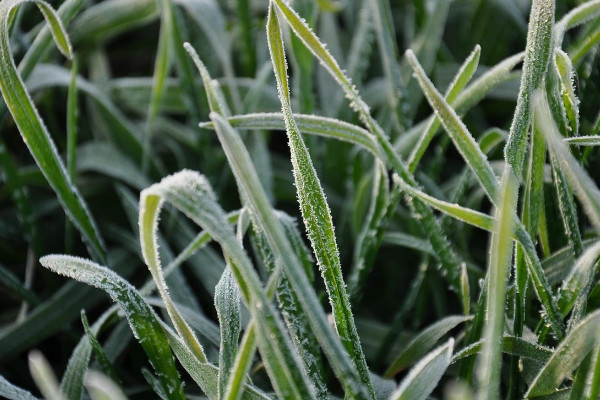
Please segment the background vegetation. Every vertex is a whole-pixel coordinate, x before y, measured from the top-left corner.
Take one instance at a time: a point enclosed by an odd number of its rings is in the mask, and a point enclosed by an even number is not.
[[[600,1],[596,0],[339,0],[163,0],[49,1],[0,0],[0,180],[0,397],[30,399],[41,394],[48,399],[114,398],[246,398],[493,399],[497,398],[596,399],[600,392],[600,286],[598,278],[600,195],[598,190],[600,114],[598,44],[600,40]]]

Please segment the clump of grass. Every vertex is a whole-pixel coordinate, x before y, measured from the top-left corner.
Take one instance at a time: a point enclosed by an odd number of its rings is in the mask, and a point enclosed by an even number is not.
[[[0,284],[9,296],[3,305],[0,335],[0,395],[10,399],[35,399],[34,392],[55,400],[151,398],[268,399],[475,399],[596,399],[600,393],[600,290],[599,275],[600,193],[597,182],[599,120],[597,92],[600,1],[533,0],[529,9],[512,2],[413,1],[398,6],[382,0],[344,2],[267,0],[260,2],[109,0],[91,5],[82,0],[65,0],[57,10],[43,0],[5,0],[0,3],[0,76],[1,106],[0,169],[2,173],[0,236],[10,245],[0,245]],[[124,53],[138,47],[141,60],[151,67],[141,77],[123,76],[134,56]],[[497,33],[499,17],[515,29]],[[67,61],[52,54],[52,39]],[[150,46],[142,39],[158,32],[157,40]],[[117,304],[107,308],[104,293]]]

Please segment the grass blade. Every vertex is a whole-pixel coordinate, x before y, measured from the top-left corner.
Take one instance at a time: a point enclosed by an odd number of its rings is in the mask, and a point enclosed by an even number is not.
[[[220,332],[219,373],[218,379],[219,383],[219,398],[224,398],[226,391],[226,387],[230,377],[238,349],[238,342],[241,328],[240,315],[240,293],[235,283],[235,279],[230,267],[226,267],[221,279],[217,285],[215,291],[215,306],[219,320]]]
[[[524,397],[532,397],[546,395],[553,393],[566,377],[578,366],[597,343],[597,333],[600,328],[600,311],[593,312],[584,320],[575,327],[570,332],[556,349],[548,362],[539,372]]]
[[[531,7],[530,18],[521,83],[515,112],[505,150],[505,159],[513,169],[519,181],[521,180],[526,148],[527,138],[531,122],[531,98],[533,91],[540,86],[547,69],[552,47],[552,31],[554,24],[555,0],[534,0]]]
[[[35,382],[43,396],[48,400],[66,400],[59,387],[58,382],[52,368],[45,357],[38,350],[31,351],[28,358],[30,371]]]
[[[460,324],[473,318],[469,316],[449,316],[429,326],[411,340],[396,358],[386,373],[384,377],[391,377],[425,356],[437,343],[443,336]]]
[[[37,398],[27,391],[16,386],[7,381],[1,374],[0,377],[0,395],[5,397],[10,400],[40,400]]]
[[[10,60],[0,71],[0,88],[5,101],[22,136],[36,162],[49,183],[56,193],[66,213],[81,233],[92,254],[104,261],[104,246],[94,221],[83,199],[69,178],[64,166],[46,128],[43,123],[39,114],[26,90],[22,79],[17,72],[11,53],[8,35],[8,18],[12,9],[25,0],[7,0],[0,3],[0,53],[5,60]],[[67,57],[71,57],[71,48],[63,26],[55,11],[46,3],[38,0],[36,3],[47,20],[56,43],[59,48]]]
[[[377,145],[368,131],[358,126],[336,119],[312,115],[294,113],[293,116],[299,130],[303,134],[311,134],[334,139],[354,144],[370,151],[373,155],[381,157]],[[232,116],[227,119],[233,128],[240,130],[285,130],[285,123],[282,113],[257,113],[255,114],[249,114]],[[204,122],[200,124],[200,128],[214,129],[214,124],[211,122]]]
[[[93,262],[72,256],[51,255],[40,258],[40,263],[45,267],[59,274],[63,274],[80,281],[105,291],[119,304],[126,315],[132,330],[134,331],[159,377],[164,391],[172,399],[185,399],[182,387],[169,346],[154,312],[132,286],[112,271]]]
[[[270,52],[277,83],[290,148],[297,195],[307,232],[327,289],[337,332],[345,348],[355,365],[361,379],[361,383],[367,387],[373,398],[374,394],[367,365],[362,351],[342,273],[337,244],[330,210],[306,146],[294,119],[291,108],[284,46],[278,19],[271,2],[267,24],[267,34]]]
[[[93,400],[127,400],[127,396],[122,391],[118,385],[110,378],[98,372],[92,371],[87,373],[85,380],[85,384]]]
[[[477,398],[490,400],[499,398],[500,394],[501,349],[500,343],[503,336],[505,311],[506,291],[509,275],[512,250],[512,240],[514,221],[512,213],[515,208],[516,199],[515,182],[511,174],[507,174],[501,187],[501,191],[498,195],[498,207],[495,213],[495,218],[498,222],[497,228],[492,237],[488,275],[488,292],[486,306],[486,312],[487,316],[483,334],[484,342],[483,350],[479,358],[479,367],[478,380],[480,389]]]
[[[398,389],[394,392],[390,398],[392,400],[425,400],[433,390],[450,364],[455,340],[451,338],[447,343],[432,351],[415,365],[401,383]]]

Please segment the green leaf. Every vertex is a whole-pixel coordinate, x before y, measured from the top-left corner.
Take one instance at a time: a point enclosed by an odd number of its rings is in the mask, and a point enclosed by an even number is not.
[[[461,323],[471,320],[472,316],[450,316],[444,318],[429,326],[412,339],[395,359],[384,376],[391,377],[416,362],[428,353],[437,343],[442,337]]]
[[[566,138],[562,139],[567,143],[572,145],[585,146],[600,146],[600,136],[580,136],[578,137],[574,137]]]
[[[565,172],[569,182],[584,208],[589,219],[597,232],[600,232],[600,191],[594,182],[579,164],[570,152],[567,146],[562,140],[555,123],[551,115],[548,104],[544,94],[537,92],[534,99],[535,117],[535,123],[544,134],[550,149],[554,153],[561,168]]]
[[[63,255],[51,255],[40,258],[40,263],[45,267],[59,274],[63,274],[79,281],[103,290],[109,294],[113,300],[119,304],[126,315],[132,330],[140,342],[159,377],[164,390],[168,395],[170,399],[181,399],[185,398],[174,360],[155,313],[132,286],[112,271],[107,268],[81,258]]]
[[[302,134],[311,134],[331,138],[350,143],[361,147],[371,152],[374,156],[379,156],[378,146],[374,141],[371,134],[363,128],[340,120],[313,115],[299,114],[294,113],[293,116],[298,128]],[[233,128],[241,130],[285,130],[284,118],[282,113],[258,113],[242,115],[232,116],[227,119]],[[214,129],[214,124],[211,122],[204,122],[200,124],[200,128]]]
[[[478,361],[479,365],[478,377],[480,398],[490,399],[498,399],[500,395],[501,349],[501,342],[504,328],[506,293],[511,263],[512,247],[512,240],[514,225],[513,211],[516,205],[516,179],[510,171],[505,175],[504,181],[501,186],[501,190],[498,194],[497,209],[494,217],[498,221],[496,230],[492,236],[488,273],[488,286],[486,306],[486,321],[483,334],[484,346]]]
[[[86,314],[83,309],[81,312],[81,317],[82,323],[84,327],[85,333],[88,339],[97,362],[100,367],[109,378],[115,382],[119,382],[119,380],[114,367],[108,358],[97,338],[95,333],[92,330],[89,325]]]
[[[328,293],[337,332],[345,348],[355,365],[363,385],[367,387],[374,399],[374,394],[367,365],[362,351],[341,269],[341,264],[330,210],[307,148],[294,119],[291,108],[284,46],[278,19],[271,2],[267,24],[267,34],[269,46],[290,147],[293,170],[298,200],[308,235]]]
[[[532,2],[522,78],[513,120],[511,125],[509,137],[505,149],[505,159],[513,169],[517,179],[521,180],[526,148],[527,138],[532,118],[531,107],[531,98],[533,91],[539,87],[546,72],[552,49],[552,31],[554,24],[555,4],[554,0],[536,0]]]
[[[0,377],[0,395],[5,397],[10,400],[40,400],[37,398],[27,391],[16,386],[7,381],[1,374]]]
[[[600,311],[596,311],[589,315],[569,332],[569,333],[559,345],[550,359],[539,372],[524,397],[532,397],[546,395],[553,393],[567,376],[581,363],[588,353],[597,343],[597,333],[600,328]]]
[[[423,358],[413,367],[390,398],[392,400],[425,400],[435,388],[451,361],[454,344],[454,339],[450,338],[447,343],[433,350]]]
[[[241,328],[240,315],[240,294],[230,267],[226,267],[225,271],[215,289],[215,306],[219,320],[220,332],[219,373],[219,398],[223,398],[226,392],[226,387],[230,377],[238,349],[238,342]]]
[[[104,261],[104,246],[96,225],[83,199],[69,178],[67,172],[54,144],[34,104],[26,90],[22,79],[17,72],[11,53],[8,35],[8,18],[12,9],[25,0],[8,0],[0,3],[0,53],[4,61],[0,73],[0,90],[26,145],[52,188],[53,188],[67,215],[81,233],[92,254]],[[56,43],[60,50],[67,56],[71,57],[71,49],[69,41],[63,26],[56,12],[45,2],[39,0],[35,2],[46,19]]]

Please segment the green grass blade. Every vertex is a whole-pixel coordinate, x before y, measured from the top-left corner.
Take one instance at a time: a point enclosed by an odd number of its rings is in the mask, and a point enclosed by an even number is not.
[[[27,391],[16,386],[7,381],[1,374],[0,377],[0,395],[5,397],[10,400],[40,400],[37,398]]]
[[[411,196],[419,199],[432,207],[441,211],[458,220],[487,231],[493,232],[496,224],[494,218],[475,210],[467,208],[440,200],[428,195],[421,191],[407,184],[396,174],[394,174],[393,179],[401,188]]]
[[[526,397],[532,397],[545,395],[553,393],[567,376],[581,363],[588,353],[595,345],[597,341],[597,333],[600,328],[600,312],[597,311],[592,313],[576,326],[571,331],[558,346],[550,359],[539,372],[536,377],[527,390]]]
[[[531,98],[533,91],[539,87],[546,72],[551,54],[552,31],[554,24],[555,5],[553,0],[534,0],[531,7],[530,18],[522,77],[514,117],[511,125],[509,137],[505,149],[505,159],[513,169],[519,181],[522,179],[522,173],[526,149],[527,138],[532,119]]]
[[[307,232],[327,289],[337,332],[346,350],[357,368],[362,384],[366,386],[374,398],[374,394],[367,365],[362,351],[341,269],[341,264],[330,210],[306,146],[294,119],[291,108],[284,46],[277,15],[271,2],[267,24],[267,34],[270,52],[277,83],[290,148],[297,195]]]
[[[563,141],[571,145],[584,146],[600,146],[600,136],[580,136],[578,137],[564,138]]]
[[[252,316],[256,319],[258,345],[269,374],[278,393],[284,398],[309,398],[314,397],[311,386],[303,372],[289,339],[283,331],[283,327],[263,289],[248,257],[227,223],[224,212],[217,203],[212,189],[204,176],[185,169],[175,175],[164,178],[161,182],[146,189],[142,197],[148,199],[142,210],[150,205],[155,209],[163,201],[167,201],[207,231],[221,246],[232,268],[241,292]],[[142,238],[146,245],[154,242],[149,238]]]
[[[118,385],[110,378],[98,372],[92,371],[87,373],[85,380],[85,385],[93,400],[128,400],[127,396],[122,391]]]
[[[445,95],[445,99],[449,104],[453,104],[457,97],[470,80],[475,72],[478,66],[481,50],[478,44],[461,66],[459,70],[450,84]],[[422,157],[440,126],[440,119],[435,115],[428,124],[418,143],[411,153],[408,159],[409,170],[414,173]]]
[[[562,98],[562,102],[568,122],[568,130],[569,136],[579,136],[579,100],[575,93],[575,74],[572,62],[568,55],[560,49],[556,49],[554,55],[553,64],[558,76],[560,91]]]
[[[392,363],[385,375],[387,377],[391,377],[416,362],[427,354],[437,343],[443,336],[460,324],[473,318],[469,316],[449,316],[436,322],[425,329],[412,339]]]
[[[57,379],[47,359],[39,351],[35,350],[29,353],[29,368],[32,376],[42,395],[48,400],[66,400],[59,387]]]
[[[230,267],[226,267],[221,279],[217,285],[215,291],[215,306],[219,320],[220,332],[221,336],[219,358],[219,398],[224,398],[226,387],[230,377],[238,349],[238,342],[241,329],[240,314],[240,293],[235,283],[235,279]]]
[[[85,333],[92,348],[93,353],[97,362],[99,366],[102,370],[112,381],[116,382],[120,382],[116,373],[114,367],[111,362],[108,358],[96,336],[96,333],[94,333],[89,325],[86,314],[82,309],[81,316],[82,323],[84,327]]]
[[[4,99],[23,138],[36,162],[39,166],[49,183],[56,193],[66,213],[81,233],[92,254],[103,261],[104,253],[103,243],[95,224],[83,200],[76,187],[72,185],[64,166],[45,126],[25,88],[22,78],[18,74],[11,54],[8,33],[8,17],[11,10],[24,0],[10,0],[0,3],[0,51],[3,59],[7,61],[3,68],[0,68],[0,86]],[[54,10],[46,2],[38,2],[38,6],[47,20],[58,47],[66,56],[71,57],[71,48],[63,26]]]
[[[383,130],[371,115],[369,108],[350,81],[343,72],[338,64],[318,38],[294,10],[281,0],[274,0],[278,8],[282,13],[289,25],[343,89],[350,102],[351,107],[358,113],[362,121],[373,135],[385,155],[385,159],[404,180],[412,186],[416,186],[416,182],[396,152]],[[452,250],[448,241],[437,222],[430,208],[418,200],[414,204],[414,210],[422,220],[422,225],[434,248],[436,256],[442,265],[446,277],[456,291],[460,290],[459,278],[460,274],[460,263],[457,256]]]
[[[159,187],[156,185],[142,191],[140,196],[139,215],[139,225],[140,241],[144,260],[150,271],[176,330],[181,336],[186,345],[195,356],[199,362],[206,363],[206,358],[204,350],[191,329],[187,323],[180,314],[173,304],[166,285],[158,251],[158,239],[157,234],[159,217],[163,201],[163,195]]]
[[[424,92],[433,109],[437,111],[446,130],[457,148],[477,178],[491,201],[495,203],[494,193],[499,189],[498,179],[484,154],[464,124],[435,88],[420,66],[414,54],[408,49],[406,55],[414,70]],[[515,231],[517,237],[523,246],[528,260],[529,274],[534,281],[534,287],[539,298],[546,310],[545,316],[558,336],[562,336],[562,326],[550,286],[544,274],[533,242],[520,220],[514,215],[516,223]]]
[[[555,46],[561,47],[565,32],[570,29],[589,21],[597,18],[600,14],[600,0],[590,0],[574,8],[570,11],[560,20],[556,23],[555,30]]]
[[[408,375],[404,378],[399,387],[390,397],[391,400],[422,400],[426,399],[436,386],[449,365],[451,361],[454,344],[454,339],[450,338],[447,343],[437,348],[432,351],[419,361],[419,363],[412,368]]]
[[[484,346],[478,361],[480,370],[478,372],[479,391],[478,398],[487,400],[498,399],[500,395],[501,348],[501,340],[503,336],[505,312],[506,291],[509,275],[512,250],[512,239],[514,224],[512,213],[516,205],[516,181],[510,173],[505,176],[498,197],[498,207],[495,213],[495,218],[498,222],[496,230],[492,236],[488,274],[488,292],[486,304],[486,312],[487,316],[483,334]]]
[[[378,146],[368,131],[358,126],[336,119],[312,115],[300,114],[294,113],[293,116],[298,128],[302,134],[311,134],[334,139],[350,143],[361,147],[369,151],[376,156],[379,156]],[[284,118],[282,113],[257,113],[253,114],[238,115],[229,117],[228,121],[233,128],[241,130],[285,130]],[[214,124],[211,122],[204,122],[200,124],[200,128],[214,129]]]
[[[561,140],[561,136],[551,115],[547,101],[544,95],[538,92],[536,96],[534,105],[536,114],[536,118],[535,122],[544,134],[548,143],[550,149],[555,153],[558,163],[566,173],[567,178],[575,193],[581,202],[585,210],[587,215],[597,232],[600,232],[600,191],[594,182],[579,164],[570,152],[566,144]]]
[[[67,398],[71,400],[80,400],[83,394],[83,386],[85,371],[86,373],[92,352],[92,345],[88,339],[87,335],[83,335],[71,355],[68,362],[66,370],[63,375],[60,388]],[[114,306],[103,313],[90,328],[90,333],[94,335],[98,334],[100,330],[111,316],[117,311],[118,307]]]
[[[45,267],[57,273],[66,275],[72,278],[106,291],[121,307],[125,313],[132,330],[134,331],[158,375],[164,390],[168,395],[170,399],[184,399],[184,394],[174,360],[157,318],[154,312],[133,287],[115,273],[107,268],[81,258],[69,256],[52,255],[40,258],[40,263]]]
[[[368,390],[361,385],[354,366],[343,347],[327,322],[326,317],[299,261],[295,256],[290,244],[276,218],[266,195],[259,182],[257,174],[251,162],[250,157],[241,140],[228,123],[218,114],[212,113],[211,117],[217,129],[217,133],[236,177],[238,183],[248,195],[248,199],[252,210],[257,216],[273,250],[277,256],[281,258],[281,264],[308,318],[313,331],[330,361],[334,371],[344,386],[349,396],[357,398],[369,398]]]

